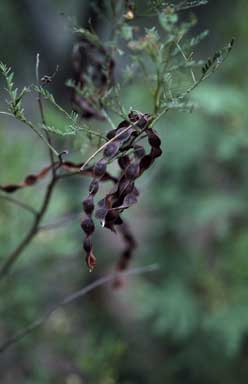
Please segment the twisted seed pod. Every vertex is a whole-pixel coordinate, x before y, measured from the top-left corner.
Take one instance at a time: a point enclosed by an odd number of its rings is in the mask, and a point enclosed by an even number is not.
[[[135,240],[127,224],[123,222],[121,215],[123,211],[136,204],[138,200],[139,192],[135,185],[136,180],[145,172],[162,153],[161,146],[161,141],[157,133],[151,128],[149,128],[150,116],[147,114],[132,112],[128,115],[129,120],[125,120],[120,123],[117,128],[108,132],[107,137],[111,142],[105,146],[102,159],[97,161],[93,169],[93,177],[89,189],[89,196],[85,200],[83,206],[88,219],[81,224],[86,236],[84,247],[87,255],[86,259],[88,266],[95,262],[95,258],[92,251],[92,246],[91,237],[95,228],[92,217],[94,209],[93,198],[98,191],[100,184],[108,174],[108,179],[113,181],[114,186],[97,204],[97,208],[95,211],[95,217],[100,221],[102,226],[116,233],[116,227],[118,227],[126,244],[126,247],[116,268],[120,271],[127,267],[136,246]],[[116,161],[119,168],[119,175],[116,179],[107,173],[107,165],[109,161]],[[147,138],[150,149],[148,154],[142,145],[135,143],[141,134]],[[133,151],[133,157],[124,153],[131,150]]]

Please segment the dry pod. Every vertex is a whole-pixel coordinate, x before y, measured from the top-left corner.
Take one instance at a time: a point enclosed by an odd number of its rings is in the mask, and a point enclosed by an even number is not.
[[[126,120],[122,121],[116,129],[109,131],[106,138],[110,141],[105,147],[102,154],[103,158],[96,162],[93,168],[92,180],[89,187],[89,195],[83,202],[84,211],[87,217],[82,223],[82,228],[86,234],[86,238],[84,242],[84,248],[86,252],[86,260],[88,267],[92,270],[96,263],[96,259],[93,254],[91,237],[94,232],[95,228],[93,221],[93,212],[96,219],[100,220],[101,226],[115,232],[118,227],[126,244],[126,247],[116,268],[121,271],[127,267],[136,246],[135,240],[127,224],[123,222],[122,215],[123,211],[136,204],[140,193],[135,185],[136,181],[152,164],[162,153],[161,147],[161,141],[158,135],[153,129],[149,128],[149,124],[151,120],[150,115],[141,113],[131,112]],[[101,184],[105,177],[114,183],[113,187],[97,204],[98,208],[95,210],[93,199],[97,193]],[[115,161],[119,169],[119,174],[116,178],[107,173],[107,163]],[[142,134],[142,139],[146,137],[150,148],[150,152],[146,154],[145,147],[139,141]],[[135,143],[138,139],[140,144]],[[132,154],[126,154],[127,151]]]

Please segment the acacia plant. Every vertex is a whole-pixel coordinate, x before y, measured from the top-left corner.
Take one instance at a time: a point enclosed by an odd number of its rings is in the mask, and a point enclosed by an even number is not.
[[[127,267],[136,245],[132,231],[124,219],[124,212],[137,202],[142,191],[137,189],[136,182],[158,159],[162,155],[160,135],[155,129],[157,122],[170,110],[192,111],[193,106],[189,98],[192,91],[217,70],[226,58],[233,45],[233,40],[207,60],[194,59],[196,46],[207,36],[207,30],[195,36],[191,31],[197,21],[193,15],[185,17],[184,11],[194,7],[206,4],[207,0],[183,1],[173,4],[158,0],[149,0],[145,11],[136,6],[135,1],[121,0],[117,1],[106,1],[100,10],[94,5],[96,13],[109,25],[110,35],[102,39],[94,30],[90,22],[87,28],[72,26],[76,37],[72,58],[72,77],[66,82],[71,101],[71,112],[59,104],[49,90],[50,83],[56,81],[57,70],[51,75],[41,75],[39,70],[40,58],[37,53],[35,69],[36,83],[25,87],[20,91],[15,87],[13,70],[4,64],[0,63],[0,70],[6,82],[7,100],[8,109],[0,113],[20,121],[39,136],[41,145],[47,145],[49,157],[47,166],[38,172],[26,176],[23,181],[13,184],[0,185],[5,198],[33,214],[33,222],[28,232],[11,254],[6,256],[0,270],[0,279],[7,274],[38,232],[44,216],[52,201],[52,195],[60,179],[70,176],[77,177],[91,176],[87,197],[82,195],[83,215],[81,226],[84,233],[83,247],[86,254],[86,262],[90,271],[96,266],[96,258],[93,252],[92,237],[95,231],[95,218],[99,220],[103,227],[122,234],[126,247],[118,263],[117,270],[122,271]],[[66,148],[61,152],[56,150],[56,136],[63,138],[69,135],[77,136],[90,138],[90,145],[97,147],[89,158],[82,158],[81,164],[70,161],[70,148]],[[122,101],[122,92],[130,83],[146,82],[146,91],[151,97],[150,110],[136,111],[130,105],[127,111]],[[44,197],[38,210],[10,196],[17,193],[21,188],[36,187],[40,180],[48,176],[50,177]],[[23,106],[23,99],[31,94],[37,95],[41,123],[37,124],[29,119]],[[63,127],[48,123],[45,106],[47,102],[52,104],[64,118],[65,122]],[[103,198],[96,200],[97,193],[105,181],[110,181],[113,185]],[[109,125],[108,131],[92,129],[91,120],[96,120],[99,127]],[[115,163],[115,172],[111,173],[109,165]],[[141,27],[140,20],[144,21],[149,27]],[[115,125],[116,118],[120,122]],[[151,22],[156,26],[150,27]]]

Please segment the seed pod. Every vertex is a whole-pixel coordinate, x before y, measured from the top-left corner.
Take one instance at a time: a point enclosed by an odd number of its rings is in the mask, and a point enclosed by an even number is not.
[[[117,141],[118,142],[113,142],[107,145],[106,148],[105,148],[103,153],[105,158],[109,158],[109,159],[114,157],[117,153],[119,149],[120,145],[121,144]]]
[[[115,129],[110,131],[109,131],[106,136],[108,140],[109,140],[116,136],[116,130]]]
[[[160,147],[161,143],[161,141],[157,134],[155,134],[154,130],[150,129],[147,129],[148,140],[150,145],[153,147]]]
[[[95,165],[94,170],[94,172],[95,176],[99,178],[103,176],[105,174],[107,166],[106,162],[103,160],[98,161]]]
[[[128,207],[137,203],[138,199],[137,201],[137,197],[134,193],[131,193],[127,194],[124,200],[123,205]]]
[[[142,147],[144,146],[136,145],[134,147],[134,154],[136,158],[143,158],[145,155],[145,149]]]
[[[106,217],[108,213],[108,209],[103,207],[104,208],[101,208],[97,209],[95,213],[95,217],[100,220],[102,227],[106,226],[105,225]]]
[[[127,167],[130,163],[130,161],[129,156],[125,155],[126,156],[123,156],[118,159],[118,163],[119,165],[122,169],[126,169]]]
[[[91,250],[87,255],[86,258],[86,263],[88,267],[90,272],[95,268],[96,264],[96,258]]]
[[[140,117],[136,112],[132,111],[128,114],[129,121],[130,120],[132,122],[137,122],[140,118]]]
[[[90,196],[84,200],[83,203],[84,212],[88,215],[91,215],[94,210],[94,207],[93,196]]]
[[[91,183],[90,184],[89,189],[89,193],[93,195],[94,195],[98,192],[99,188],[99,184],[98,181],[93,179]]]
[[[93,220],[90,218],[88,217],[82,221],[81,226],[81,227],[83,230],[87,235],[91,235],[94,231],[95,230],[95,226]]]
[[[133,130],[130,126],[130,129],[126,130],[128,128],[121,128],[117,130],[116,134],[118,134],[119,135],[117,139],[122,142],[123,142],[127,141],[130,137],[133,131]],[[121,133],[122,132],[124,133]]]
[[[127,178],[132,180],[138,177],[140,169],[140,167],[138,163],[132,163],[134,164],[130,164],[126,170],[126,176]]]
[[[83,247],[87,254],[88,253],[92,250],[92,242],[90,238],[88,237],[86,238],[85,239],[83,245]]]
[[[25,180],[26,185],[30,186],[34,184],[35,184],[35,183],[37,180],[37,176],[33,175],[30,175],[26,177]]]
[[[161,156],[162,152],[161,148],[157,147],[153,147],[151,151],[151,157],[154,159]]]
[[[0,190],[2,190],[7,193],[12,193],[21,188],[22,187],[18,185],[14,185],[10,184],[8,185],[6,185],[0,188]]]
[[[150,155],[146,155],[141,159],[140,166],[140,170],[141,174],[147,169],[149,168],[152,162],[152,157]]]
[[[87,235],[84,241],[84,248],[87,254],[86,261],[90,269],[94,267],[96,261],[92,251],[92,247],[91,236],[95,228],[92,216],[94,209],[93,198],[98,191],[100,182],[107,180],[113,181],[114,187],[98,203],[98,208],[95,213],[95,217],[101,221],[102,226],[107,228],[115,232],[117,226],[119,226],[126,245],[117,269],[120,270],[126,269],[136,244],[133,235],[123,221],[121,215],[124,210],[138,202],[139,190],[135,186],[135,180],[162,154],[161,145],[161,141],[159,137],[152,128],[149,128],[149,123],[150,115],[132,111],[129,115],[129,121],[125,120],[120,123],[116,129],[108,132],[107,137],[111,141],[104,146],[103,159],[99,160],[87,173],[94,176],[89,188],[89,196],[83,203],[85,212],[88,216],[82,223],[82,228]],[[107,164],[109,160],[113,160],[118,155],[118,163],[120,170],[119,176],[115,177],[106,172]],[[137,145],[137,139],[143,138],[145,134],[150,146],[150,151],[147,155],[143,145]],[[122,154],[130,150],[134,150],[134,154],[128,155]],[[117,134],[121,135],[116,138]]]
[[[127,189],[130,183],[130,182],[129,178],[128,180],[124,175],[119,182],[118,191],[119,189],[119,195],[121,195],[126,192]]]
[[[130,124],[131,123],[127,120],[123,120],[123,121],[118,124],[120,125],[118,125],[116,130],[120,129],[121,128],[127,128]]]

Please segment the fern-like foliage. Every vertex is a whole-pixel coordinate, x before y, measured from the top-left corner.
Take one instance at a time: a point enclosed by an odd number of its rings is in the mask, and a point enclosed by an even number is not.
[[[6,102],[9,107],[9,111],[13,116],[22,121],[25,121],[24,110],[23,106],[22,105],[22,100],[25,95],[26,94],[30,92],[29,88],[25,87],[23,88],[21,92],[18,92],[18,88],[15,88],[14,81],[14,73],[11,68],[6,66],[4,63],[0,62],[0,70],[6,82],[6,86],[5,90],[7,91],[9,97],[6,101]]]

